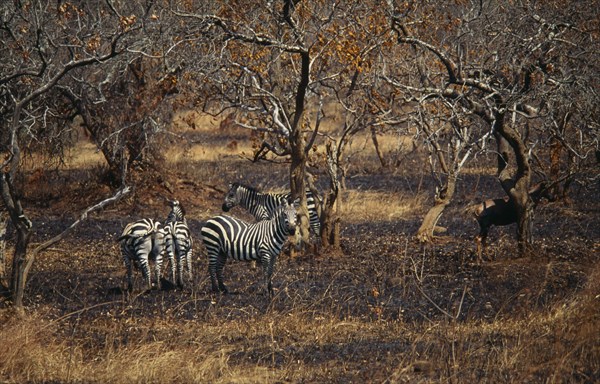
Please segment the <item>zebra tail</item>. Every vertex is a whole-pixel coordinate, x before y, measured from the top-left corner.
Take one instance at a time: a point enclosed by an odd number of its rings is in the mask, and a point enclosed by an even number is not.
[[[130,233],[119,236],[116,241],[119,242],[120,242],[125,239],[134,238],[145,238],[151,235],[156,231],[152,230],[150,231],[148,231],[142,234],[132,234]]]

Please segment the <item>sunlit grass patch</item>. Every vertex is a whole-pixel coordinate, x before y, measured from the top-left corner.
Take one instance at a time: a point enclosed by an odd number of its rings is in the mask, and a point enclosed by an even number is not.
[[[402,220],[424,210],[427,197],[423,194],[410,195],[404,192],[388,192],[372,190],[350,190],[345,194],[342,205],[342,216],[345,222],[349,223],[363,221],[383,221]]]

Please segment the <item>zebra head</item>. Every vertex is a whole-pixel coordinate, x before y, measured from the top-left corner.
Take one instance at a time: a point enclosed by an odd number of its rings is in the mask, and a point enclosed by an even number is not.
[[[226,193],[222,207],[223,212],[227,212],[235,206],[240,204],[241,197],[241,193],[240,184],[236,183],[230,183],[228,192]]]
[[[176,214],[182,210],[180,203],[178,200],[168,200],[168,204],[171,208],[171,212],[173,212]]]
[[[171,212],[169,214],[167,218],[167,222],[181,221],[185,221],[185,211],[183,207],[179,201],[177,200],[168,200],[168,203],[171,208]]]
[[[278,209],[279,216],[283,223],[283,227],[286,232],[290,235],[294,235],[296,230],[297,224],[297,212],[294,203],[288,203],[286,199],[283,203]]]

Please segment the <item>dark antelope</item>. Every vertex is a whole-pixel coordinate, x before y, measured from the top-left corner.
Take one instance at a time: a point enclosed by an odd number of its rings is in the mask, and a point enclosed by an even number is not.
[[[492,225],[501,226],[509,225],[517,222],[518,219],[515,205],[513,200],[507,196],[503,198],[491,199],[467,208],[467,211],[473,213],[480,227],[480,234],[476,236],[478,259],[482,261],[482,252],[486,245],[486,241],[489,230]],[[538,183],[529,190],[529,195],[533,202],[534,209],[542,198],[552,199],[544,183]]]

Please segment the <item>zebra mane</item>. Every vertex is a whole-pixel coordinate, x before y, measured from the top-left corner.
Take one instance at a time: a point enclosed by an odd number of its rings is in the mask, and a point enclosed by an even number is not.
[[[186,216],[186,211],[185,209],[181,204],[180,202],[179,207],[179,208],[183,217],[185,218]]]
[[[264,194],[256,188],[252,186],[245,184],[237,182],[235,182],[231,184],[231,188],[229,189],[236,189],[242,187],[240,188],[244,188],[251,192],[259,194]]]

